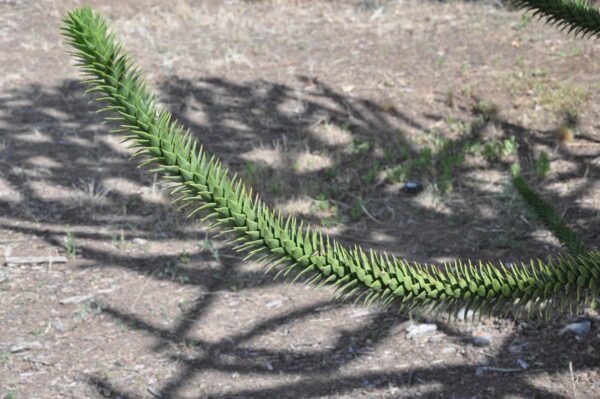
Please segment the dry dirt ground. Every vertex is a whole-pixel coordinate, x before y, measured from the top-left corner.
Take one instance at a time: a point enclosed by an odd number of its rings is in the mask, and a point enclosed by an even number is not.
[[[411,322],[436,324],[433,333],[409,336],[410,315],[330,301],[330,292],[299,284],[287,285],[242,259],[174,209],[150,173],[135,168],[118,137],[111,137],[84,93],[58,31],[64,13],[83,2],[71,0],[2,0],[0,4],[0,247],[0,354],[0,397],[7,398],[600,398],[599,331],[594,307],[579,315],[550,320],[485,319],[477,323],[421,318]],[[599,42],[571,37],[495,2],[382,1],[221,1],[94,0],[87,2],[104,13],[144,70],[162,105],[191,127],[196,137],[274,206],[302,216],[344,242],[356,242],[411,259],[434,262],[465,258],[510,262],[558,254],[558,243],[526,210],[509,182],[509,167],[518,160],[530,182],[545,194],[591,247],[599,244],[600,224]],[[574,139],[560,144],[555,134],[567,111],[578,116]],[[591,321],[591,330],[583,336],[560,333],[562,326],[581,319]],[[68,262],[14,263],[26,256],[68,256]],[[402,181],[410,177],[424,186],[416,196],[402,191]]]

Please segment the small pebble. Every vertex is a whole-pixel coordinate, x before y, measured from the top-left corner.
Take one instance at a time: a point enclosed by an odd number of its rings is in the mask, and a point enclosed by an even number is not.
[[[111,286],[111,287],[103,289],[96,290],[97,294],[109,294],[114,292],[118,290],[120,288],[116,286]]]
[[[591,327],[591,323],[588,319],[580,322],[571,323],[567,325],[559,331],[559,335],[564,335],[569,332],[573,333],[577,336],[580,337],[586,334],[590,331]]]
[[[19,374],[19,377],[23,379],[23,378],[27,378],[38,375],[47,373],[47,372],[43,370],[41,371],[34,371],[24,372]]]
[[[525,361],[521,359],[517,359],[517,363],[522,369],[526,370],[530,367],[528,363]]]
[[[51,322],[52,327],[54,327],[57,331],[62,332],[64,332],[66,329],[64,325],[59,319],[56,319]]]
[[[413,181],[407,181],[402,188],[403,191],[409,194],[415,194],[419,193],[422,189],[422,185],[420,183]]]
[[[478,347],[480,347],[489,346],[492,342],[492,337],[488,336],[477,336],[472,339],[472,344]]]
[[[412,339],[423,336],[432,334],[437,330],[437,326],[434,324],[413,324],[406,328],[408,333],[407,337]]]
[[[228,365],[232,365],[238,363],[238,359],[235,356],[226,354],[223,354],[219,355],[219,361],[224,364]]]
[[[10,352],[13,353],[17,353],[30,350],[38,349],[42,349],[43,347],[41,343],[37,341],[35,341],[29,342],[23,341],[15,343],[13,346],[10,347]]]
[[[32,363],[38,364],[46,366],[51,366],[55,364],[56,363],[52,360],[48,358],[44,357],[31,357],[26,359],[27,360]]]
[[[523,342],[515,341],[509,345],[508,350],[510,353],[515,354],[523,352],[523,350],[527,345],[528,347],[528,342]]]
[[[274,300],[267,302],[265,305],[266,308],[268,309],[280,307],[282,305],[282,301],[280,300]]]
[[[148,240],[141,238],[134,238],[133,241],[133,243],[137,245],[142,246],[146,245],[148,242]]]
[[[156,389],[152,387],[147,387],[147,391],[154,397],[158,399],[163,399],[163,397],[161,393]]]
[[[83,302],[89,301],[89,300],[93,299],[94,295],[85,295],[83,296],[73,296],[65,298],[59,300],[59,303],[64,305],[67,304],[77,304]]]
[[[441,352],[444,354],[447,354],[456,353],[456,351],[457,351],[455,347],[451,347],[450,346],[442,348]]]

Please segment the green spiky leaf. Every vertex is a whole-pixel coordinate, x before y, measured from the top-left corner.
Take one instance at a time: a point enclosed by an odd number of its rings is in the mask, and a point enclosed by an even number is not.
[[[576,255],[587,252],[588,250],[579,235],[569,228],[550,203],[544,199],[530,187],[522,176],[515,176],[513,179],[513,184],[527,204],[544,224],[554,235],[571,255]]]
[[[580,0],[516,0],[512,3],[518,7],[531,11],[534,16],[538,16],[551,24],[576,35],[592,37],[596,37],[600,36],[600,11],[591,5],[588,1]]]
[[[74,55],[92,93],[102,93],[100,100],[106,104],[105,111],[111,114],[105,118],[120,124],[119,132],[125,132],[125,138],[136,151],[142,165],[154,165],[152,171],[173,185],[178,196],[177,200],[190,215],[201,215],[221,235],[227,236],[237,245],[236,249],[249,258],[259,256],[269,270],[278,269],[278,274],[286,275],[295,273],[294,280],[305,276],[309,283],[330,285],[336,289],[337,297],[346,298],[353,296],[368,303],[379,300],[386,305],[395,304],[401,308],[410,309],[432,308],[438,311],[455,314],[463,307],[474,309],[478,314],[493,313],[503,315],[511,311],[528,315],[542,307],[548,312],[574,309],[585,298],[599,294],[600,252],[593,251],[541,261],[534,261],[509,267],[457,262],[440,266],[418,264],[354,246],[351,250],[311,229],[303,227],[303,223],[292,217],[284,218],[251,194],[239,180],[230,177],[217,158],[206,153],[191,137],[181,124],[173,120],[169,112],[158,109],[138,69],[109,32],[106,19],[86,7],[70,12],[64,21],[63,33],[68,44],[75,49]]]

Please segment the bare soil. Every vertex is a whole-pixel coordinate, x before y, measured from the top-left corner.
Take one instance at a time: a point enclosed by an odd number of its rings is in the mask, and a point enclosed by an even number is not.
[[[0,222],[0,397],[14,398],[600,398],[600,333],[594,307],[579,315],[543,320],[486,319],[474,322],[421,318],[411,322],[437,324],[436,332],[409,338],[410,315],[330,300],[330,291],[274,280],[177,212],[152,176],[127,159],[131,152],[108,132],[83,90],[58,32],[64,13],[83,2],[71,0],[39,1],[0,0]],[[357,243],[411,259],[433,263],[462,259],[511,262],[559,254],[559,243],[529,214],[509,183],[510,165],[518,160],[533,185],[548,197],[591,247],[600,240],[600,164],[598,42],[574,38],[495,2],[431,1],[202,1],[112,0],[86,2],[107,15],[127,49],[134,54],[161,102],[192,130],[199,141],[252,186],[268,203],[309,220],[343,242]],[[402,150],[414,155],[441,140],[489,142],[514,136],[519,150],[493,162],[473,153],[452,169],[451,189],[443,193],[437,185],[440,163],[432,170],[416,170],[413,176],[425,189],[416,195],[407,194],[384,171],[402,162]],[[578,118],[574,139],[560,144],[555,134],[565,112],[575,110]],[[591,331],[582,337],[560,333],[562,326],[580,319],[592,320]],[[68,262],[17,264],[8,260],[28,256],[68,256]],[[544,151],[550,157],[550,171],[544,178],[534,173],[534,161]]]

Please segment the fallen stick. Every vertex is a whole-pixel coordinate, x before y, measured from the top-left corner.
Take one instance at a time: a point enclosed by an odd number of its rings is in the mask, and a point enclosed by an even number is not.
[[[488,366],[481,366],[476,368],[476,376],[481,376],[485,374],[487,372],[491,372],[491,373],[495,372],[506,373],[519,372],[524,370],[517,368],[504,368]]]
[[[10,244],[15,243],[25,242],[29,242],[32,240],[20,239],[16,239],[14,240],[0,240],[0,245]]]
[[[48,264],[57,263],[67,263],[67,258],[63,256],[27,256],[19,257],[15,256],[5,257],[5,264],[31,264],[50,263]]]

